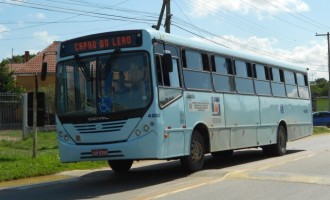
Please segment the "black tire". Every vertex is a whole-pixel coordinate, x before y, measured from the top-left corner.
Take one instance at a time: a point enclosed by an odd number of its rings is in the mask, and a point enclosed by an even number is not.
[[[272,150],[270,149],[272,149],[272,145],[267,145],[262,147],[263,153],[265,156],[273,156]]]
[[[111,169],[117,173],[128,173],[128,172],[130,169],[133,163],[133,160],[109,160],[108,163]]]
[[[227,159],[232,157],[233,156],[233,152],[235,151],[231,150],[226,150],[224,151],[212,152],[211,155],[216,158],[223,158]]]
[[[204,141],[199,131],[198,130],[194,130],[192,134],[190,146],[190,155],[186,156],[180,158],[181,165],[187,170],[191,172],[195,172],[200,170],[203,168],[204,162],[204,158],[205,150]]]
[[[268,156],[281,156],[286,154],[287,139],[287,135],[285,127],[283,125],[279,125],[277,133],[277,143],[272,145],[269,145],[262,147],[263,151],[264,154]]]

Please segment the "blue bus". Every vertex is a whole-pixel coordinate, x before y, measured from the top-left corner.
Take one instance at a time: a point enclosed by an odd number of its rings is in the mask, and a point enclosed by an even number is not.
[[[201,42],[153,30],[127,30],[90,35],[77,38],[59,43],[57,54],[56,81],[56,120],[60,158],[61,162],[70,162],[107,160],[113,171],[120,173],[128,172],[135,160],[169,160],[178,159],[184,168],[192,172],[203,169],[205,155],[210,153],[213,157],[231,156],[234,150],[260,147],[266,155],[280,156],[285,154],[287,142],[312,135],[312,114],[307,69],[285,62]]]

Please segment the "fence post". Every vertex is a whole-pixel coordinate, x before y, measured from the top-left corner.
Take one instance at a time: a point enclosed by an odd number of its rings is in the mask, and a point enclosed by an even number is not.
[[[27,123],[28,111],[27,100],[28,102],[27,93],[23,93],[25,94],[22,94],[22,103],[23,109],[22,109],[23,111],[22,116],[23,114],[22,119],[22,124],[23,136],[22,136],[24,140],[28,135],[28,128]]]

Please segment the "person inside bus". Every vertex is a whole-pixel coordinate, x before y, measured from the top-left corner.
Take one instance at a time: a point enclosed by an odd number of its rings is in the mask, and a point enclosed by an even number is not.
[[[130,102],[130,105],[134,108],[142,107],[145,106],[147,98],[146,89],[145,72],[145,68],[143,68],[141,64],[135,62],[130,64],[129,76],[131,83],[130,88],[128,92],[127,97]]]

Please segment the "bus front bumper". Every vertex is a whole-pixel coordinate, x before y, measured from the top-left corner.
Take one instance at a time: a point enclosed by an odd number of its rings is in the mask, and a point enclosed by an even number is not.
[[[128,140],[124,142],[104,144],[71,144],[66,142],[61,139],[58,139],[60,162],[73,162],[86,161],[109,160],[131,160],[154,159],[163,159],[159,156],[159,152],[158,141],[158,137],[155,132],[152,132],[140,137]]]

